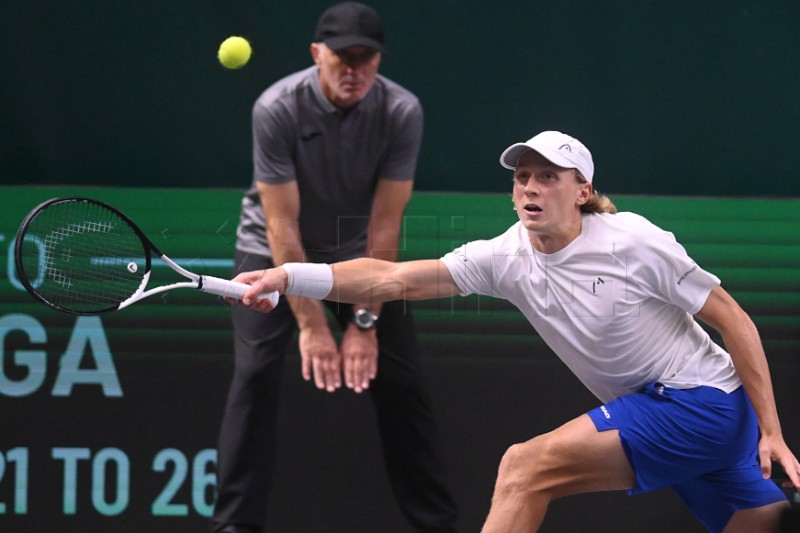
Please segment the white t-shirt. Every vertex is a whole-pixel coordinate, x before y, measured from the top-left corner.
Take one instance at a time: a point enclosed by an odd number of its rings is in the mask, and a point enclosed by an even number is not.
[[[728,353],[713,341],[692,316],[699,311],[720,279],[696,265],[672,235],[633,213],[583,215],[581,235],[565,248],[552,254],[540,253],[532,247],[527,230],[519,222],[494,239],[470,242],[442,257],[462,295],[479,294],[505,299],[520,309],[548,345],[594,395],[606,402],[655,382],[676,388],[690,388],[706,384],[730,393],[741,385]]]

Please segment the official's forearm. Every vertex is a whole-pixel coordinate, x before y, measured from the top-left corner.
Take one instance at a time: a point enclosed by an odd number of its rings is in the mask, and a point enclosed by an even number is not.
[[[368,248],[365,257],[375,259],[392,262],[396,262],[398,255],[398,249],[400,233],[400,221],[390,221],[380,220],[370,225],[368,244]],[[373,299],[370,301],[359,301],[353,302],[354,307],[365,307],[369,309],[377,315],[380,315],[383,302]]]
[[[286,222],[282,223],[277,220],[270,220],[267,227],[276,229],[267,232],[267,237],[272,253],[273,262],[277,266],[292,262],[303,263],[306,259],[303,247],[297,244],[303,242],[296,223]],[[319,301],[294,295],[285,295],[300,328],[315,327],[323,327],[328,323],[323,306]]]
[[[391,229],[375,230],[370,236],[370,240],[366,256],[364,257],[393,262],[397,261],[398,253],[399,231]]]

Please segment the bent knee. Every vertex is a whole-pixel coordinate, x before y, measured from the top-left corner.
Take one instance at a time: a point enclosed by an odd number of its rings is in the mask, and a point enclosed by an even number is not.
[[[526,442],[510,446],[502,457],[499,469],[497,483],[499,489],[509,491],[545,491],[553,486],[552,473],[556,470],[557,460],[553,440],[544,434]]]

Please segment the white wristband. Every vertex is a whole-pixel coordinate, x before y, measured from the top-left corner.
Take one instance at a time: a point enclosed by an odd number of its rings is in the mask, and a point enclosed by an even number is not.
[[[288,294],[311,298],[319,300],[323,300],[332,290],[334,281],[332,268],[326,264],[302,263],[286,263],[280,266],[288,273],[288,280],[286,288],[284,292]]]

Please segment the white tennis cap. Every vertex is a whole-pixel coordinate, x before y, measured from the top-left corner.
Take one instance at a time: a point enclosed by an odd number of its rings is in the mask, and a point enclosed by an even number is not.
[[[591,154],[587,148],[578,140],[566,134],[556,131],[545,131],[540,133],[523,143],[516,143],[508,147],[500,156],[500,162],[503,167],[514,170],[520,157],[529,150],[534,150],[543,156],[552,163],[558,166],[566,168],[574,168],[580,171],[589,183],[592,182],[594,166]]]

